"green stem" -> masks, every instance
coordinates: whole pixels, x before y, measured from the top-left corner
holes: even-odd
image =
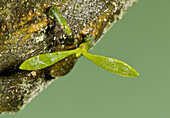
[[[70,28],[67,22],[62,15],[56,6],[52,6],[54,7],[51,7],[49,11],[50,17],[55,18],[56,18],[59,24],[60,25],[64,27],[64,29],[63,29],[69,37],[72,33]]]

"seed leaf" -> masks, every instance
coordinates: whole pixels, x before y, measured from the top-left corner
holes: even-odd
[[[73,49],[75,50],[65,51],[57,52],[44,54],[38,55],[30,58],[24,61],[19,68],[23,70],[36,70],[45,68],[52,65],[61,60],[65,58],[74,54],[76,54],[77,50],[78,49]]]
[[[104,69],[113,73],[118,74],[122,76],[129,77],[135,77],[139,76],[139,73],[134,69],[130,66],[124,62],[121,61],[110,57],[106,57],[98,55],[94,55],[87,52],[87,50],[83,50],[83,55],[88,59],[97,65]]]

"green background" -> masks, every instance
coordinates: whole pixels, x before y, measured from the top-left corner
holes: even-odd
[[[122,20],[118,21],[96,46],[92,49],[91,53],[104,55],[107,56],[111,56],[126,62],[136,69],[140,74],[140,76],[136,78],[126,78],[106,71],[98,67],[83,57],[78,61],[71,73],[55,81],[27,105],[24,110],[20,111],[14,115],[9,115],[7,114],[0,116],[0,118],[170,118],[170,45],[170,4],[170,0],[138,0],[140,1],[127,11]]]

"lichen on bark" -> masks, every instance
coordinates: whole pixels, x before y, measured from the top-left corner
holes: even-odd
[[[95,38],[94,44],[100,39],[109,28],[113,24],[122,17],[123,13],[136,1],[134,0],[49,0],[28,0],[0,0],[0,113],[7,112],[16,112],[22,108],[29,101],[36,95],[40,92],[50,83],[56,78],[64,75],[70,72],[74,65],[77,59],[75,55],[69,57],[58,62],[50,67],[43,69],[35,71],[27,71],[19,70],[20,64],[25,60],[33,56],[45,53],[74,49],[80,45],[84,41],[84,37],[88,35],[93,35]],[[66,21],[69,25],[72,31],[72,36],[69,36],[64,32],[62,28],[55,19],[51,19],[48,12],[51,6],[57,6]]]

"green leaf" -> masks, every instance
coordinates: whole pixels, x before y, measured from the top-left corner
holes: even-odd
[[[51,53],[43,54],[36,56],[30,58],[24,61],[19,68],[23,70],[36,70],[45,68],[52,65],[61,60],[65,58],[74,54],[76,54],[77,50],[78,49],[73,49],[75,50],[65,51]]]
[[[134,69],[130,66],[124,62],[121,61],[113,58],[101,56],[99,55],[94,55],[87,52],[87,50],[83,49],[82,48],[83,54],[84,56],[91,61],[97,65],[108,71],[112,72],[113,73],[118,74],[122,76],[131,77],[135,77],[139,76],[139,73]]]

